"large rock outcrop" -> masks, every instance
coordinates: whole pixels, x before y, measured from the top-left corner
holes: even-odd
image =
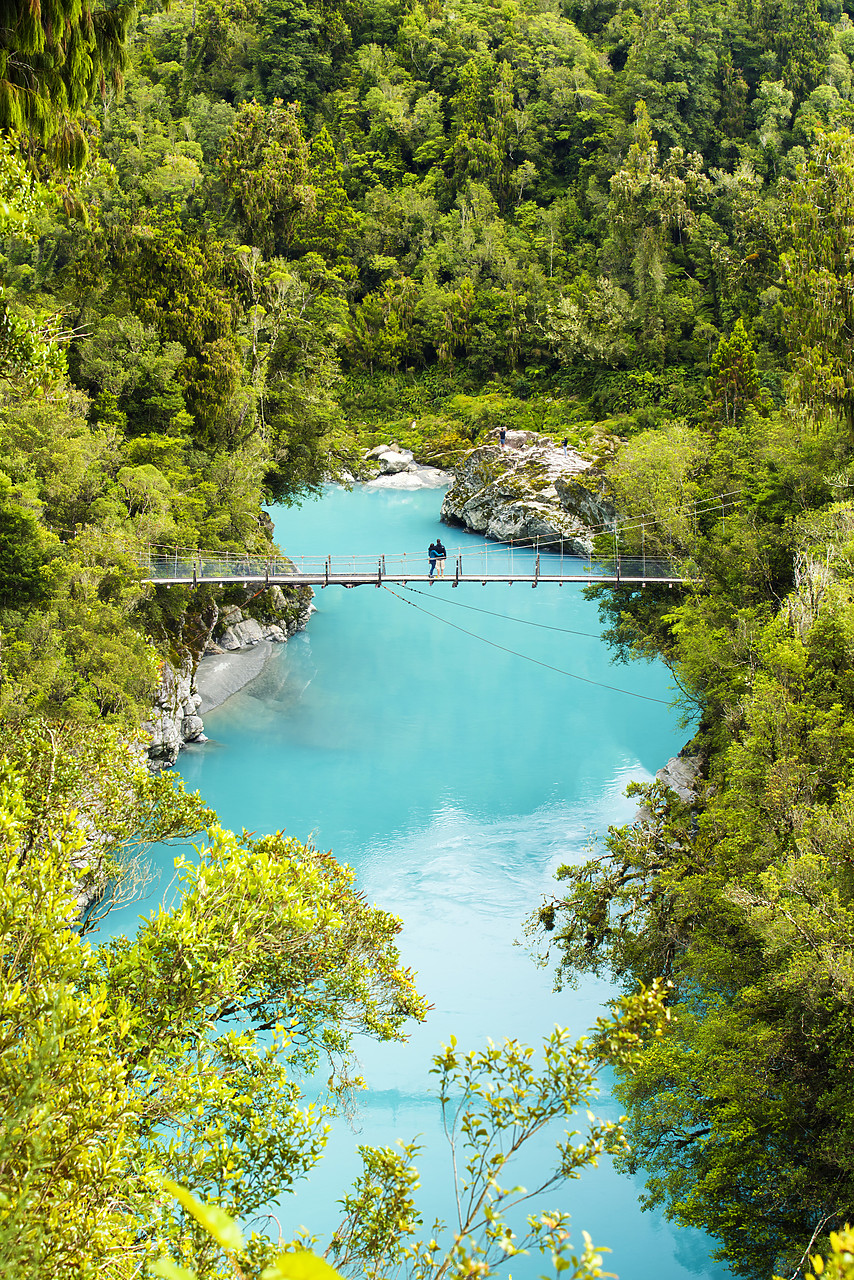
[[[570,450],[564,451],[531,432],[508,432],[506,447],[490,444],[475,448],[458,468],[442,505],[441,518],[450,524],[458,524],[496,540],[533,543],[544,540],[571,554],[589,554],[594,534],[614,518],[614,510],[606,495],[603,478],[588,460]]]
[[[150,720],[142,726],[151,736],[149,755],[156,762],[172,764],[186,741],[203,739],[203,724],[197,713],[201,700],[194,687],[195,664],[189,656],[182,665],[176,668],[168,662],[163,663],[160,682]]]
[[[655,779],[674,791],[685,804],[691,805],[696,803],[700,778],[703,766],[703,756],[699,755],[682,755],[670,758],[665,766],[657,771]]]

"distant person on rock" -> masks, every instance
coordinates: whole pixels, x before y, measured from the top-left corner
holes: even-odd
[[[439,557],[436,543],[430,545],[428,550],[429,566],[428,578],[432,580],[436,571],[437,561]]]
[[[436,539],[435,548],[437,559],[437,566],[438,576],[444,576],[444,567],[447,554],[446,550],[440,539]]]
[[[499,442],[502,449],[505,445],[506,441],[506,428],[503,426],[501,426],[499,432]]]
[[[568,443],[568,437],[564,437],[562,444],[562,448],[564,457],[567,457]]]

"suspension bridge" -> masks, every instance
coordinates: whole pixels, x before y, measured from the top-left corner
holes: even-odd
[[[741,504],[741,491],[734,490],[690,502],[664,512],[652,510],[623,521],[588,527],[589,534],[613,538],[613,555],[568,553],[569,539],[554,537],[504,542],[469,543],[451,548],[434,573],[429,572],[427,552],[413,552],[291,557],[278,554],[265,556],[150,545],[139,565],[142,582],[160,586],[196,587],[205,584],[225,586],[237,583],[257,590],[269,586],[349,587],[423,583],[456,587],[461,583],[526,583],[532,585],[596,584],[679,587],[698,583],[701,574],[689,559],[646,555],[646,530],[679,520],[684,532],[712,519],[719,520],[725,531],[727,515]],[[628,555],[620,551],[625,539],[633,549]]]
[[[643,555],[604,557],[598,555],[580,556],[553,549],[558,543],[520,545],[497,543],[480,547],[469,545],[450,548],[431,575],[426,552],[412,553],[311,557],[256,556],[151,546],[140,568],[144,582],[159,586],[197,587],[205,584],[223,586],[239,583],[248,588],[311,586],[316,588],[419,583],[455,587],[462,583],[526,583],[531,586],[575,584],[650,585],[682,586],[697,580],[690,566]]]

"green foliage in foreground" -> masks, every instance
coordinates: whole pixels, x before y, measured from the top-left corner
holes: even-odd
[[[325,1251],[336,1271],[304,1246],[317,1244],[316,1237],[300,1238],[271,1254],[256,1236],[250,1242],[215,1204],[199,1204],[187,1191],[169,1180],[165,1184],[194,1222],[200,1224],[233,1259],[234,1275],[253,1278],[361,1276],[374,1280],[391,1276],[438,1280],[443,1276],[492,1275],[501,1261],[534,1251],[548,1258],[557,1273],[590,1280],[603,1275],[601,1256],[586,1233],[582,1254],[572,1255],[568,1213],[555,1211],[529,1215],[519,1236],[514,1228],[520,1206],[536,1201],[599,1160],[599,1156],[623,1151],[625,1143],[619,1123],[599,1121],[587,1110],[587,1133],[566,1132],[556,1146],[554,1165],[542,1171],[533,1190],[503,1185],[504,1178],[525,1145],[540,1132],[571,1117],[595,1095],[598,1072],[606,1062],[631,1065],[642,1039],[659,1032],[663,1017],[659,990],[621,1001],[616,1017],[598,1021],[592,1043],[572,1040],[560,1027],[543,1043],[542,1064],[536,1062],[533,1050],[514,1041],[461,1055],[454,1041],[433,1059],[441,1109],[454,1163],[458,1214],[450,1239],[444,1223],[433,1222],[429,1239],[421,1237],[425,1225],[416,1203],[418,1143],[399,1143],[399,1149],[362,1147],[363,1172],[342,1202],[345,1215]],[[151,1272],[168,1280],[196,1274],[167,1254],[152,1264]]]
[[[34,786],[7,761],[2,765],[2,1051],[0,1055],[2,1118],[0,1256],[8,1275],[133,1274],[155,1228],[162,1239],[183,1238],[179,1222],[162,1213],[157,1173],[166,1170],[220,1201],[224,1208],[252,1214],[288,1187],[313,1163],[323,1146],[325,1106],[303,1106],[296,1075],[328,1062],[333,1095],[349,1087],[350,1036],[358,1029],[386,1039],[399,1036],[408,1017],[422,1018],[425,1005],[393,947],[400,922],[365,903],[353,888],[353,873],[326,856],[279,836],[253,841],[214,829],[198,861],[177,860],[182,896],[174,911],[160,909],[143,922],[135,938],[93,948],[78,925],[78,888],[91,864],[86,832],[102,805],[116,808],[111,830],[142,835],[141,820],[169,787],[124,770],[120,781],[90,754],[56,755],[51,731],[29,750]],[[181,822],[205,815],[202,806],[189,804]],[[177,825],[160,821],[160,835]]]
[[[698,730],[707,784],[691,814],[653,792],[651,828],[612,834],[603,859],[567,873],[566,894],[544,910],[563,948],[564,973],[602,965],[631,985],[670,975],[674,1020],[625,1081],[636,1163],[673,1218],[713,1230],[734,1270],[764,1279],[775,1256],[793,1272],[828,1228],[850,1219],[854,1195],[845,1065],[851,1058],[852,524],[854,125],[854,29],[845,5],[794,0],[748,6],[731,0],[466,3],[177,0],[144,6],[131,30],[128,7],[58,3],[41,11],[9,8],[0,43],[0,693],[5,737],[33,715],[97,726],[134,722],[150,704],[161,656],[187,653],[189,593],[143,590],[137,563],[147,543],[252,552],[270,546],[263,499],[297,502],[331,475],[358,470],[360,444],[395,438],[427,460],[448,461],[495,426],[534,427],[604,460],[620,445],[607,479],[625,524],[623,549],[680,557],[705,585],[684,595],[622,587],[599,597],[619,654],[663,655]],[[37,1083],[89,1017],[88,1051],[103,1070],[104,1129],[80,1146],[95,1198],[68,1182],[68,1233],[50,1237],[54,1253],[82,1240],[79,1265],[121,1268],[128,1221],[197,1243],[152,1190],[147,1162],[248,1213],[312,1159],[319,1120],[302,1111],[286,1064],[345,1051],[350,1020],[386,1036],[419,1004],[393,953],[389,923],[354,905],[346,955],[318,938],[353,889],[332,863],[273,838],[256,845],[216,832],[203,871],[185,865],[186,906],[147,925],[134,944],[91,953],[65,925],[45,934],[34,1016],[44,1035],[15,1079],[33,1143],[10,1177],[51,1205],[68,1177],[39,1118],[50,1099],[76,1096],[95,1127],[88,1059],[60,1071],[52,1093]],[[50,767],[62,754],[23,738],[16,765],[28,814],[8,884],[31,876],[10,909],[14,939],[28,894],[64,922],[58,860],[78,772],[101,778],[107,762],[75,745],[75,767]],[[127,846],[127,858],[97,847],[97,872],[134,882],[131,834],[200,821],[164,791],[148,792],[122,752],[122,767],[78,798],[79,821]],[[237,913],[245,950],[227,934],[225,884],[236,868],[261,896]],[[26,1215],[14,1248],[42,1249],[44,1224]],[[248,868],[249,853],[282,881],[269,897]],[[281,910],[306,956],[305,972],[278,930]],[[91,163],[71,180],[55,166],[82,161],[88,139]],[[113,800],[133,818],[106,821]],[[263,1151],[249,1174],[248,1140]]]
[[[849,1067],[854,1049],[854,903],[852,799],[854,792],[854,510],[847,494],[854,458],[848,413],[832,360],[824,358],[824,380],[808,382],[803,365],[785,413],[762,406],[751,347],[738,327],[716,357],[705,414],[693,427],[678,423],[640,434],[624,446],[610,471],[620,510],[637,518],[627,540],[683,556],[700,582],[681,597],[626,588],[598,593],[612,638],[624,656],[660,654],[669,662],[687,715],[699,723],[693,745],[702,769],[690,807],[660,785],[637,789],[643,808],[636,823],[609,832],[602,852],[560,869],[561,890],[542,907],[533,928],[544,931],[558,958],[558,982],[572,982],[579,972],[610,973],[629,988],[662,976],[672,983],[672,1021],[661,1040],[645,1048],[633,1073],[624,1075],[617,1091],[628,1112],[629,1153],[623,1167],[648,1174],[646,1201],[682,1224],[705,1228],[719,1240],[719,1256],[739,1275],[795,1274],[808,1251],[851,1218],[854,1196]],[[825,177],[851,162],[851,139],[837,137],[827,145]],[[814,191],[815,173],[804,172],[797,198]],[[830,331],[826,344],[840,355],[846,338]],[[809,252],[797,224],[792,231],[803,255]],[[728,510],[718,496],[724,491],[738,496]],[[814,272],[802,288],[819,287]]]
[[[60,744],[48,727],[23,750],[32,778],[4,759],[0,767],[0,1207],[0,1262],[7,1277],[134,1276],[148,1262],[159,1275],[260,1276],[281,1252],[317,1242],[270,1240],[256,1232],[211,1236],[205,1227],[230,1217],[253,1221],[306,1174],[322,1153],[330,1118],[353,1085],[351,1039],[358,1030],[385,1040],[401,1037],[410,1018],[422,1019],[426,1006],[393,945],[401,923],[362,899],[348,867],[280,835],[251,839],[213,828],[197,860],[176,859],[181,899],[143,920],[135,937],[93,946],[78,918],[78,888],[88,864],[87,830],[101,804],[115,809],[116,867],[147,810],[160,812],[159,834],[204,815],[195,801],[167,797],[168,783],[119,774],[77,742]],[[558,1142],[553,1165],[531,1192],[505,1185],[507,1165],[533,1136],[591,1101],[602,1065],[633,1062],[643,1041],[663,1026],[660,992],[623,1000],[613,1018],[600,1020],[590,1043],[556,1030],[544,1046],[542,1063],[515,1041],[462,1056],[453,1043],[436,1058],[439,1098],[460,1171],[460,1219],[447,1241],[437,1223],[425,1239],[416,1203],[415,1143],[395,1150],[363,1149],[364,1172],[344,1201],[344,1218],[328,1247],[329,1257],[345,1275],[409,1274],[417,1278],[490,1271],[498,1259],[533,1246],[584,1278],[601,1274],[599,1257],[589,1244],[576,1259],[570,1252],[566,1213],[536,1213],[518,1239],[505,1214],[626,1145],[619,1125],[591,1118],[583,1135],[567,1134]],[[331,1074],[326,1099],[308,1104],[298,1081],[324,1066]],[[177,1206],[163,1188],[165,1176],[210,1204],[205,1216],[184,1193]]]
[[[854,1273],[854,1231],[848,1223],[841,1231],[830,1233],[829,1239],[830,1251],[825,1259],[820,1254],[809,1258],[814,1272],[805,1272],[805,1280],[814,1280],[823,1275],[829,1280],[849,1280]]]

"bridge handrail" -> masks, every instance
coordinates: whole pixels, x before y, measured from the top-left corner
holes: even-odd
[[[150,582],[249,580],[262,580],[304,577],[325,581],[351,577],[383,579],[425,576],[428,556],[423,552],[396,555],[355,555],[300,557],[242,555],[228,552],[208,555],[195,548],[151,548],[142,569]],[[695,563],[642,555],[632,556],[575,555],[564,552],[547,554],[541,559],[537,545],[518,546],[490,543],[455,549],[459,554],[448,555],[445,572],[457,576],[545,581],[575,577],[610,578],[617,582],[624,578],[658,581],[683,580],[700,576]]]
[[[193,547],[178,547],[161,544],[148,544],[143,562],[147,567],[156,564],[196,564],[223,564],[233,566],[236,571],[245,571],[251,566],[277,565],[282,573],[293,563],[290,558],[278,553],[263,555],[247,552],[243,553],[224,550],[216,551],[209,551]]]
[[[194,547],[151,543],[139,568],[151,576],[165,577],[167,566],[172,568],[172,576],[209,576],[204,570],[211,569],[216,576],[239,578],[243,576],[286,576],[300,571],[294,558],[277,551],[265,554],[246,551],[209,551]],[[646,555],[646,531],[655,528],[666,513],[650,511],[592,526],[573,528],[571,519],[565,532],[532,539],[502,541],[491,539],[483,545],[480,555],[494,557],[509,553],[512,567],[514,554],[529,550],[565,559],[565,546],[582,536],[599,535],[613,536],[615,554],[612,563],[642,560],[646,563],[683,564],[668,557]],[[695,526],[699,518],[714,514],[724,519],[728,513],[740,505],[742,498],[740,490],[734,489],[677,506],[669,511],[689,511]],[[378,562],[400,559],[409,564],[427,559],[425,553],[397,553],[396,557],[386,552],[346,557],[350,573],[369,573]],[[323,572],[330,557],[299,557],[303,573]],[[640,542],[640,553],[633,556],[625,556],[619,540],[632,533],[635,545]],[[471,556],[475,551],[470,544],[449,548],[449,554]],[[681,576],[697,576],[687,572]]]

